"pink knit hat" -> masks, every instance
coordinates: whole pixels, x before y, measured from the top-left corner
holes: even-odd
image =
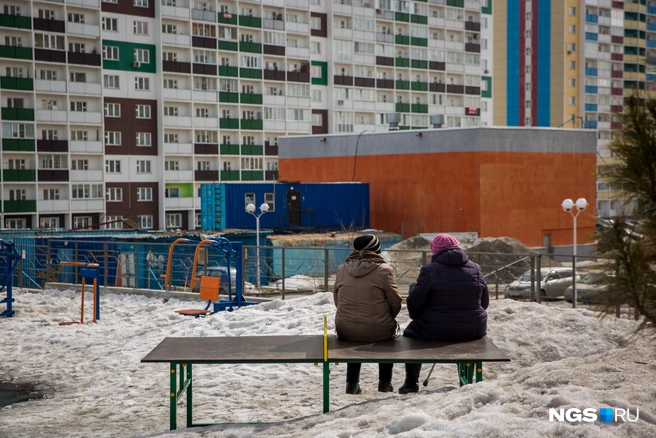
[[[430,245],[432,254],[435,255],[443,249],[450,247],[459,247],[460,245],[457,239],[451,235],[444,233],[442,233],[435,236],[432,240]]]

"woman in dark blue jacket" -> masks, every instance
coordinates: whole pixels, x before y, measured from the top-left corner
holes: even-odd
[[[470,261],[467,255],[460,247],[458,240],[449,234],[439,234],[431,241],[432,263],[422,267],[418,278],[407,299],[407,307],[411,320],[404,332],[404,336],[426,339],[443,340],[473,340],[485,337],[487,330],[487,316],[486,309],[489,304],[489,295],[488,288],[479,265]],[[399,393],[419,392],[418,381],[422,364],[408,363],[406,367],[406,379],[404,385],[399,389]]]

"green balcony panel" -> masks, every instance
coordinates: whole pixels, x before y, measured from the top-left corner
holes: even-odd
[[[23,213],[36,212],[36,200],[6,200],[3,202],[4,212],[7,213]]]
[[[242,26],[252,27],[257,28],[261,28],[262,26],[262,21],[260,17],[244,16],[240,15],[239,18],[239,25]]]
[[[262,77],[262,70],[246,68],[240,68],[240,77],[242,78],[261,79]]]
[[[32,23],[31,17],[11,15],[5,14],[0,14],[0,26],[5,27],[11,27],[23,29],[32,29]]]
[[[35,121],[35,114],[34,109],[28,108],[2,108],[1,113],[3,120],[26,121]]]
[[[426,104],[412,104],[411,107],[411,112],[414,113],[428,113],[428,105]]]
[[[5,89],[13,89],[18,90],[33,91],[34,87],[33,83],[33,79],[29,78],[25,78],[11,77],[4,76],[0,78],[0,88]]]
[[[397,57],[396,59],[395,57],[395,66],[398,67],[410,67],[410,59],[408,58],[401,58]]]
[[[226,14],[218,12],[218,21],[219,23],[236,25],[238,24],[238,16],[236,15]]]
[[[412,126],[411,129],[414,130],[422,130],[429,129],[429,127],[425,126]]]
[[[396,112],[399,113],[405,113],[410,112],[410,104],[406,103],[396,103]]]
[[[411,59],[411,67],[414,68],[423,69],[427,69],[428,67],[428,61],[424,60]]]
[[[422,15],[413,15],[415,14],[411,15],[411,21],[412,23],[423,24],[427,24],[427,18],[429,17]]]
[[[261,54],[262,52],[262,44],[258,43],[250,42],[245,42],[243,41],[239,43],[239,50],[242,52],[256,53]]]
[[[262,130],[263,128],[263,122],[262,120],[250,119],[242,119],[241,122],[241,129],[254,130]]]
[[[233,41],[227,41],[219,40],[219,45],[218,43],[219,50],[238,51],[239,49],[239,45],[237,42]]]
[[[36,182],[36,170],[16,169],[3,169],[3,175],[2,180],[6,182]]]
[[[237,170],[222,170],[221,172],[220,170],[220,175],[221,181],[239,181],[240,179],[240,172]]]
[[[10,139],[2,138],[2,151],[12,151],[31,152],[35,151],[35,139]]]
[[[220,154],[223,155],[239,155],[240,149],[238,144],[221,144],[220,147]]]
[[[395,35],[395,43],[398,44],[405,45],[409,45],[410,43],[410,38],[409,36],[399,35]]]
[[[411,129],[410,126],[399,126],[399,130],[409,130]]]
[[[238,103],[239,101],[239,93],[223,92],[219,92],[219,101],[225,103]]]
[[[260,94],[254,94],[242,93],[240,96],[240,100],[242,104],[246,104],[261,105],[263,101],[262,95]]]
[[[220,121],[220,129],[239,129],[239,119],[235,118],[221,118]]]
[[[428,45],[428,39],[424,38],[412,37],[410,43],[414,46],[427,47]]]
[[[410,81],[397,80],[395,88],[397,89],[404,90],[409,90],[410,88]]]
[[[395,15],[395,20],[398,21],[410,22],[410,14],[406,13],[396,12]]]
[[[411,85],[411,89],[415,91],[428,91],[428,83],[426,82],[412,82]]]
[[[447,6],[464,8],[464,0],[446,0],[446,2]]]
[[[27,47],[5,46],[0,46],[0,57],[8,58],[21,59],[32,60],[32,48]]]
[[[239,71],[238,67],[234,66],[219,66],[218,73],[219,71],[219,76],[239,77]]]
[[[241,170],[242,176],[242,181],[263,181],[264,179],[264,172],[260,170],[243,170],[242,172]]]
[[[244,155],[256,155],[260,156],[263,155],[263,146],[261,145],[249,145],[243,144],[245,145],[241,145],[241,154]]]

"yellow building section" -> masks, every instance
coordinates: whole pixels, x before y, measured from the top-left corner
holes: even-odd
[[[492,86],[493,106],[493,124],[497,126],[503,126],[507,125],[507,65],[508,61],[507,46],[507,35],[508,19],[507,10],[508,6],[506,0],[497,0],[494,4],[494,9],[493,13],[494,21],[493,44],[493,82]]]
[[[579,91],[583,89],[584,71],[583,61],[584,41],[584,16],[585,10],[581,9],[581,3],[576,0],[567,0],[563,2],[552,2],[552,19],[555,27],[552,33],[552,76],[563,80],[552,85],[552,89],[560,91],[552,96],[552,103],[553,125],[558,126],[559,119],[563,127],[574,128],[583,128],[580,117],[580,108],[583,104],[582,95]]]

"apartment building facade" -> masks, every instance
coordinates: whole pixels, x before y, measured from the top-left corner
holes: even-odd
[[[278,179],[277,137],[289,135],[387,130],[386,113],[401,113],[400,129],[429,128],[432,115],[442,115],[444,126],[474,126],[491,124],[491,57],[492,10],[488,0],[431,0],[425,1],[359,0],[202,0],[4,0],[0,12],[0,96],[2,132],[2,228],[121,228],[126,218],[146,229],[194,229],[200,225],[200,186],[205,183],[233,181],[272,181]]]

